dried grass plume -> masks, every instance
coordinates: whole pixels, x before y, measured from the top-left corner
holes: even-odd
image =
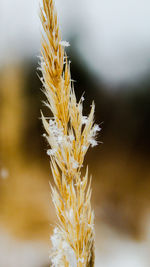
[[[51,186],[52,192],[52,197],[55,207],[59,223],[55,229],[51,238],[52,244],[51,262],[52,266],[63,267],[90,267],[94,266],[94,214],[91,208],[91,179],[88,183],[88,167],[84,175],[80,172],[83,165],[85,155],[89,147],[97,145],[97,142],[95,138],[97,133],[100,129],[98,125],[94,124],[94,111],[95,107],[93,101],[89,116],[83,116],[83,97],[77,102],[71,77],[70,70],[70,63],[65,52],[65,47],[70,45],[68,42],[62,40],[60,32],[56,13],[53,0],[44,0],[40,12],[40,16],[43,28],[41,58],[41,65],[42,77],[41,79],[47,100],[45,104],[49,108],[52,113],[52,117],[47,120],[42,113],[42,119],[46,134],[44,134],[50,147],[46,153],[50,156],[51,168],[55,184],[55,186]]]

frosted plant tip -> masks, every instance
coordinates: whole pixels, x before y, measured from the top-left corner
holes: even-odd
[[[59,44],[64,47],[69,47],[70,45],[70,43],[66,41],[60,41]]]
[[[91,139],[89,141],[91,145],[91,147],[94,147],[98,145],[98,142],[96,141],[97,140]]]
[[[82,124],[86,124],[88,120],[87,116],[83,116],[82,119]]]
[[[48,149],[47,151],[47,155],[51,156],[55,155],[56,151],[56,149]]]

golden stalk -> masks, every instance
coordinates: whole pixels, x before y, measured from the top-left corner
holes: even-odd
[[[100,129],[98,125],[94,124],[94,111],[95,107],[93,101],[89,116],[83,116],[83,97],[77,102],[72,82],[71,83],[70,64],[63,47],[70,45],[66,41],[62,41],[61,37],[56,13],[53,0],[42,0],[43,4],[40,10],[40,16],[44,32],[42,39],[42,55],[41,60],[42,82],[47,100],[46,104],[53,114],[49,121],[42,115],[42,119],[46,134],[44,134],[51,148],[47,152],[51,160],[51,168],[55,184],[55,186],[51,186],[52,192],[52,197],[56,210],[57,216],[59,220],[58,226],[54,229],[54,233],[51,238],[53,249],[52,247],[51,260],[52,266],[71,267],[89,267],[94,266],[94,214],[92,210],[90,201],[91,197],[91,182],[88,183],[88,167],[84,176],[80,173],[82,168],[85,155],[90,145],[94,147],[97,143],[95,136]]]

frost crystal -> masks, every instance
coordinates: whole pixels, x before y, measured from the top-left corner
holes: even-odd
[[[99,143],[97,141],[92,138],[89,140],[89,141],[92,147],[94,147]]]
[[[53,244],[51,259],[52,267],[65,267],[63,260],[65,256],[66,258],[69,263],[69,267],[75,267],[77,266],[77,262],[75,254],[73,250],[70,246],[65,240],[63,236],[63,233],[57,228],[55,228],[52,237],[51,235],[52,246]],[[72,216],[70,213],[72,212],[70,210],[69,214],[71,215],[68,216]]]
[[[49,121],[49,125],[52,126],[56,125],[55,124],[55,121],[51,119]]]
[[[87,146],[83,146],[82,149],[82,151],[85,151],[87,148]]]
[[[101,129],[98,124],[95,124],[93,128],[93,135],[97,135],[95,134],[99,131],[101,131]]]
[[[56,149],[50,149],[48,150],[47,151],[47,155],[51,156],[55,154],[57,151]]]
[[[63,136],[62,135],[58,135],[57,140],[59,144],[61,144],[63,140]]]
[[[53,234],[55,235],[51,236],[51,241],[54,249],[58,249],[60,245],[61,240],[60,239],[58,235],[57,234]]]
[[[89,140],[88,140],[92,147],[96,146],[98,143],[95,139],[95,137],[97,134],[97,132],[101,130],[101,129],[98,124],[95,124],[92,129],[89,136]]]
[[[69,47],[70,46],[69,42],[65,41],[61,41],[58,43],[64,47]]]
[[[73,158],[71,158],[72,166],[73,169],[77,169],[79,167],[79,163]]]
[[[55,121],[51,120],[49,120],[49,128],[50,132],[53,136],[58,144],[61,144],[63,141],[65,137],[63,133],[63,129],[58,128],[57,123]]]
[[[83,116],[82,119],[82,124],[86,124],[88,120],[87,116]]]

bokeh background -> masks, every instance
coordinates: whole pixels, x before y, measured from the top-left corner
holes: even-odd
[[[93,177],[93,196],[92,200],[95,213],[96,243],[96,267],[150,267],[150,261],[149,255],[150,247],[150,119],[150,2],[146,0],[83,0],[56,0],[56,3],[63,39],[69,41],[71,45],[67,50],[71,63],[72,77],[75,81],[75,88],[78,99],[84,91],[85,100],[84,104],[85,114],[88,114],[90,105],[94,98],[96,105],[95,121],[103,127],[99,137],[100,142],[99,146],[90,150],[86,158],[86,162]],[[49,183],[52,179],[49,164],[49,159],[46,155],[47,145],[42,136],[43,130],[40,118],[40,109],[46,110],[42,103],[43,96],[37,70],[40,52],[40,38],[41,28],[38,15],[39,11],[39,0],[0,0],[0,34],[1,38],[0,45],[0,267],[45,267],[49,266],[50,235],[54,224],[57,221],[51,199]]]

